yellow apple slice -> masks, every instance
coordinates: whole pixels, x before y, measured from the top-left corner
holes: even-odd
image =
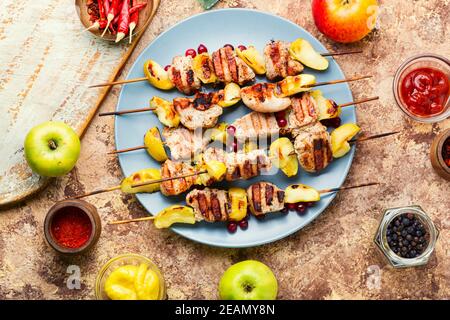
[[[282,80],[277,83],[276,94],[279,97],[286,97],[294,95],[301,92],[309,91],[311,88],[307,87],[316,83],[316,79],[314,75],[306,74],[302,74],[295,76],[289,76]]]
[[[232,221],[240,221],[244,219],[246,217],[247,213],[247,194],[245,189],[239,188],[230,188],[229,191],[229,196],[231,200],[231,212],[229,215],[229,219]]]
[[[166,100],[156,96],[154,96],[150,101],[150,107],[154,109],[153,111],[158,117],[159,121],[163,124],[168,127],[178,127],[180,121],[180,117],[174,108],[172,103]]]
[[[361,130],[360,127],[355,124],[351,123],[347,123],[339,127],[332,131],[331,136],[331,141],[333,157],[341,157],[347,153],[350,149],[350,146],[348,142],[350,140]]]
[[[174,84],[170,80],[168,72],[164,70],[164,68],[156,62],[152,60],[147,60],[144,64],[144,73],[148,80],[150,84],[159,89],[164,90],[169,90],[174,88]]]
[[[291,43],[289,51],[292,57],[300,62],[306,66],[316,70],[322,71],[327,69],[329,65],[328,60],[319,54],[312,46],[307,40],[299,38]]]
[[[123,180],[121,184],[121,191],[125,193],[131,193],[129,194],[140,193],[152,193],[160,190],[160,183],[155,183],[133,188],[132,185],[142,183],[148,182],[161,179],[161,173],[159,169],[153,168],[143,169],[136,172],[132,174]]]
[[[192,208],[187,206],[176,205],[172,205],[158,213],[158,214],[155,218],[154,223],[155,227],[159,229],[165,228],[169,228],[173,223],[196,224],[195,214]]]
[[[224,91],[224,96],[223,100],[221,100],[217,103],[222,107],[229,107],[236,104],[237,103],[241,100],[241,96],[240,92],[241,88],[235,83],[229,83],[225,86]]]
[[[271,158],[274,165],[282,170],[288,177],[295,176],[298,171],[298,163],[297,158],[295,154],[294,147],[291,141],[287,137],[283,137],[274,141],[270,146],[269,150],[269,154]]]
[[[333,118],[340,116],[341,110],[334,101],[325,98],[320,90],[313,90],[315,91],[311,91],[311,97],[316,101],[319,111],[319,121],[321,120]]]
[[[144,138],[144,144],[149,155],[157,161],[159,162],[163,162],[167,160],[168,158],[167,154],[165,150],[164,145],[162,141],[159,129],[156,127],[152,127],[154,128],[149,129],[145,135]]]
[[[198,54],[193,60],[192,64],[192,68],[196,76],[205,84],[214,83],[217,81],[217,77],[214,71],[213,66],[210,55],[207,53],[201,53],[203,54]],[[205,73],[204,70],[208,70]]]
[[[228,124],[224,122],[223,122],[221,123],[220,123],[213,128],[212,128],[207,131],[209,132],[211,141],[216,141],[221,142],[225,144],[226,143],[227,135],[227,130]]]
[[[219,161],[212,160],[205,163],[206,168],[208,175],[209,175],[217,181],[223,180],[222,179],[225,174],[227,170],[226,166],[224,163]]]
[[[262,75],[266,73],[265,62],[264,58],[258,51],[254,46],[250,46],[245,50],[240,50],[238,47],[236,50],[237,55],[257,74]]]
[[[302,184],[289,185],[285,190],[285,203],[311,202],[315,202],[320,200],[320,196],[319,192],[315,189],[309,186]]]

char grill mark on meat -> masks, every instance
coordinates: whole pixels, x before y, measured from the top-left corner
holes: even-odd
[[[314,139],[313,146],[314,144],[314,157],[316,170],[322,170],[324,167],[324,151],[326,154],[326,150],[323,150],[323,146],[324,147],[321,139]]]
[[[187,195],[186,200],[187,204],[193,208],[196,216],[197,220],[205,220],[209,222],[227,221],[229,213],[229,199],[228,192],[224,190],[206,188],[202,190],[196,189],[193,190]]]
[[[271,205],[273,201],[274,189],[271,185],[267,184],[265,187],[265,193],[266,201],[266,205],[270,206]]]
[[[252,190],[252,197],[253,207],[256,213],[261,213],[262,208],[261,207],[261,189],[260,184],[257,183],[251,186]]]
[[[280,190],[276,192],[277,196],[278,202],[283,203],[284,203],[284,200],[285,192],[281,190]]]
[[[274,212],[278,212],[284,208],[284,191],[279,188],[273,184],[266,182],[262,181],[254,184],[247,189],[247,193],[249,204],[249,208],[252,214],[256,216],[264,215],[268,213]]]
[[[234,51],[229,47],[227,46],[224,51],[225,55],[226,55],[226,59],[228,63],[228,67],[230,72],[231,80],[236,83],[240,82],[239,81],[238,69],[237,67],[235,55]]]
[[[221,207],[221,206],[216,194],[213,191],[211,194],[211,209],[214,216],[215,220],[220,220],[222,216]]]

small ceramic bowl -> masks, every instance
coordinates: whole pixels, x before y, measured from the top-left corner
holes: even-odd
[[[65,200],[57,203],[52,207],[50,209],[46,216],[44,223],[44,232],[45,238],[50,247],[51,247],[60,254],[69,255],[75,255],[84,253],[93,247],[97,242],[101,233],[101,220],[95,207],[86,201],[80,200]],[[85,244],[77,248],[71,248],[61,245],[55,238],[52,232],[52,224],[56,216],[60,214],[64,214],[64,211],[72,208],[75,208],[79,210],[89,218],[91,225],[91,233],[89,238]]]
[[[407,116],[416,121],[426,123],[433,123],[438,122],[450,117],[450,97],[448,98],[443,111],[432,116],[427,117],[419,116],[410,112],[407,107],[400,94],[401,84],[406,76],[412,71],[418,68],[424,68],[428,67],[440,70],[450,78],[450,60],[444,57],[434,54],[420,54],[412,57],[406,60],[398,69],[395,75],[393,83],[393,92],[397,104],[400,108]]]
[[[436,172],[445,179],[450,181],[450,168],[445,162],[443,156],[443,150],[445,142],[450,138],[450,129],[447,129],[436,137],[433,141],[430,152],[430,157],[432,165]]]
[[[97,276],[95,286],[95,294],[97,300],[110,300],[106,293],[104,289],[106,281],[108,277],[113,271],[119,267],[127,265],[133,265],[138,266],[143,263],[147,265],[148,268],[155,272],[158,277],[160,286],[158,300],[164,300],[166,297],[166,290],[165,281],[163,276],[159,268],[149,259],[141,255],[135,254],[124,254],[111,259],[101,268]]]

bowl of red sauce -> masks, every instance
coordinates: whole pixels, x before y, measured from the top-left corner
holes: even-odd
[[[398,105],[404,113],[414,120],[421,122],[430,123],[438,122],[450,117],[450,60],[441,56],[433,54],[423,54],[412,57],[403,63],[396,72],[393,85],[394,96]]]
[[[97,242],[100,236],[101,230],[101,220],[95,207],[83,200],[65,200],[57,203],[50,209],[46,216],[44,223],[44,234],[47,241],[50,246],[59,253],[68,255],[84,253],[93,247]]]
[[[450,128],[441,133],[434,139],[431,147],[430,156],[431,162],[434,169],[439,175],[446,179],[450,181]]]

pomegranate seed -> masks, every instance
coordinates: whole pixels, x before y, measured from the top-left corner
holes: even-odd
[[[233,126],[231,125],[227,127],[227,133],[232,136],[234,136],[235,132],[236,132],[236,128]]]
[[[297,203],[296,209],[295,207],[296,212],[301,214],[305,212],[306,210],[306,206],[304,204],[300,203],[298,205]]]
[[[338,127],[341,125],[341,118],[339,117],[335,117],[337,118],[333,118],[321,120],[321,122],[324,126],[329,127],[337,128]]]
[[[200,54],[208,52],[208,50],[206,46],[202,44],[200,44],[197,50],[198,54]]]
[[[188,49],[187,51],[186,49],[185,56],[192,56],[190,57],[195,58],[197,53],[196,52],[194,49]]]
[[[234,141],[232,145],[233,151],[236,152],[238,151],[238,145],[237,141]]]
[[[287,120],[282,118],[283,119],[279,119],[277,120],[278,126],[282,128],[286,126],[287,124]]]
[[[229,224],[228,222],[227,228],[230,233],[235,233],[237,231],[237,227],[238,227],[237,223],[231,222]]]
[[[165,71],[168,71],[171,66],[172,65],[166,65],[164,68]]]
[[[295,210],[297,206],[297,204],[293,203],[288,203],[287,206],[288,210]]]
[[[239,45],[238,48],[242,51],[247,50],[247,47],[243,45]]]
[[[239,226],[242,230],[246,230],[248,227],[248,221],[246,220],[242,220],[239,222]]]
[[[230,47],[233,51],[234,50],[234,46],[230,44],[226,44],[225,43],[224,48],[226,47]]]

